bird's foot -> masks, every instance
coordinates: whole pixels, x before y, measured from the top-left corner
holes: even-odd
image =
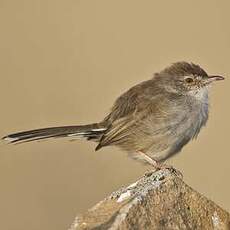
[[[183,174],[178,170],[173,167],[173,166],[165,164],[156,160],[152,158],[146,154],[140,151],[139,152],[139,159],[144,160],[144,162],[152,166],[155,170],[156,171],[160,170],[167,169],[173,174],[182,179],[183,179]]]
[[[156,171],[160,170],[167,169],[173,174],[182,179],[183,179],[183,174],[178,170],[171,165],[167,165],[167,164],[155,161],[156,163],[154,167],[156,170]]]

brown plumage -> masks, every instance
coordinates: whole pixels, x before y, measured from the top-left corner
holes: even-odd
[[[140,152],[157,161],[162,161],[180,151],[187,142],[198,135],[201,127],[205,125],[208,118],[208,85],[215,80],[223,80],[222,76],[209,76],[200,66],[190,63],[182,62],[178,62],[165,69],[158,73],[156,73],[152,79],[145,81],[133,87],[119,97],[115,102],[110,112],[102,122],[88,125],[59,127],[40,129],[7,135],[3,139],[7,140],[12,143],[32,141],[42,139],[64,137],[84,137],[97,143],[96,151],[103,147],[112,145],[117,146],[129,153],[133,158],[142,159]]]

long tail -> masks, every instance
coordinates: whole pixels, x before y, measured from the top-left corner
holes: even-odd
[[[21,132],[11,134],[1,138],[9,143],[20,143],[34,141],[44,139],[52,138],[69,137],[84,137],[91,140],[98,140],[104,132],[106,129],[106,127],[104,127],[99,123],[95,123],[93,124],[77,126],[72,126],[54,127],[39,129]]]

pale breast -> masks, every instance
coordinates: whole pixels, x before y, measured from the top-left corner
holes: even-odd
[[[155,160],[162,161],[181,151],[184,145],[188,143],[192,139],[196,137],[199,133],[202,127],[206,124],[208,117],[208,90],[196,96],[190,96],[185,99],[184,103],[181,103],[179,108],[177,104],[176,112],[177,119],[174,114],[170,123],[165,123],[164,130],[168,132],[160,132],[159,134],[161,135],[160,142],[156,143],[155,141],[155,145],[160,145],[161,149],[157,146],[152,145],[148,152]],[[153,139],[156,140],[157,136],[153,136]],[[161,144],[164,143],[164,145]]]

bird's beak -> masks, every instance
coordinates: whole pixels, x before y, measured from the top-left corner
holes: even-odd
[[[212,75],[208,76],[205,80],[205,85],[208,85],[215,81],[224,80],[224,77],[217,75]]]
[[[226,79],[222,76],[216,75],[210,75],[212,76],[208,76],[208,81],[210,82],[222,80]]]

